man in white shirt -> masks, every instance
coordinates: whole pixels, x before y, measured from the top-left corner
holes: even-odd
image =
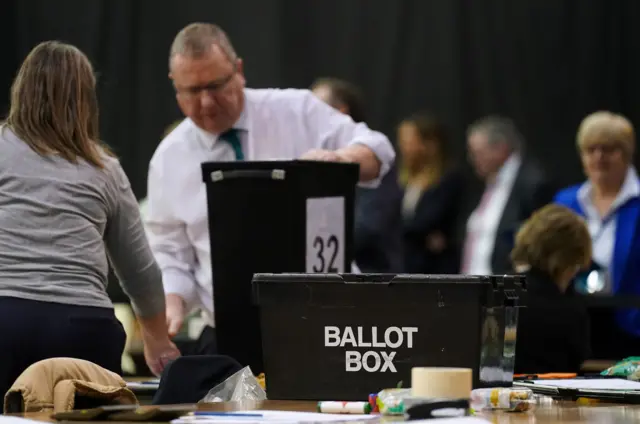
[[[471,125],[468,131],[468,149],[470,160],[477,174],[483,181],[485,186],[481,197],[474,205],[465,223],[465,232],[461,263],[461,273],[475,275],[503,274],[512,272],[509,256],[514,242],[515,235],[519,227],[533,212],[551,201],[555,192],[546,179],[541,169],[531,160],[524,160],[524,139],[513,122],[507,118],[496,116],[491,116],[482,119]]]
[[[303,159],[358,163],[361,182],[375,187],[394,161],[395,153],[387,137],[335,110],[307,90],[289,89],[246,89],[242,62],[223,30],[213,24],[195,23],[184,28],[176,37],[171,47],[169,76],[173,83],[180,108],[187,118],[161,142],[150,163],[148,182],[148,214],[146,222],[150,244],[163,273],[169,330],[174,335],[179,329],[187,312],[201,308],[206,326],[202,336],[210,347],[214,326],[212,280],[205,186],[202,182],[200,163],[210,161]],[[206,347],[198,353],[212,353],[210,348]]]

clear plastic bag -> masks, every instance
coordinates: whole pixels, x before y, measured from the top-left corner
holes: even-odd
[[[520,388],[486,388],[482,389],[476,389],[471,392],[471,408],[476,411],[493,410],[499,410],[513,412],[525,412],[533,409],[536,404],[536,400],[532,391],[528,389]]]
[[[244,402],[248,401],[259,402],[267,399],[266,391],[261,386],[249,367],[248,366],[229,377],[223,382],[211,389],[201,402]]]
[[[411,396],[411,389],[385,389],[378,393],[376,402],[380,413],[384,415],[403,415],[405,411],[404,404],[404,399]]]

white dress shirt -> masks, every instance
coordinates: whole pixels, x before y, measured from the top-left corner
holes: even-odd
[[[206,194],[206,188],[201,175],[201,163],[211,161],[232,161],[236,159],[232,147],[226,142],[217,140],[218,135],[209,133],[199,128],[189,119],[185,119],[160,144],[151,160],[148,179],[148,198],[146,226],[150,244],[163,273],[163,281],[166,294],[178,294],[185,300],[188,311],[198,308],[203,310],[205,323],[214,326],[212,278]],[[363,123],[355,124],[353,120],[320,100],[310,90],[296,89],[245,89],[245,106],[240,118],[233,128],[239,129],[245,160],[289,160],[298,158],[311,149],[335,150],[353,144],[364,144],[373,150],[383,165],[378,179],[364,184],[374,188],[395,160],[395,152],[387,137],[370,129]]]
[[[617,209],[631,199],[640,196],[640,186],[637,173],[633,167],[629,167],[624,182],[607,215],[603,217],[598,212],[592,201],[592,184],[587,181],[580,188],[577,195],[578,201],[584,212],[588,227],[592,240],[592,259],[606,271],[609,276],[611,275],[616,235],[617,223]],[[612,285],[611,278],[606,278],[604,287],[599,293],[612,293]]]
[[[521,165],[521,157],[517,154],[512,154],[499,171],[494,182],[487,186],[483,195],[483,199],[468,219],[463,261],[462,273],[472,275],[492,275],[492,269],[491,260],[498,228],[505,208]]]

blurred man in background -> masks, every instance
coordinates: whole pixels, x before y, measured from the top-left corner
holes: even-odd
[[[525,140],[513,122],[509,119],[497,116],[489,116],[478,121],[471,125],[468,131],[468,152],[470,161],[476,173],[484,183],[484,190],[481,196],[473,195],[465,197],[473,202],[467,206],[467,211],[472,210],[464,224],[464,239],[461,269],[461,273],[476,275],[504,274],[512,271],[509,256],[513,246],[515,236],[521,224],[529,218],[533,212],[552,201],[555,192],[541,169],[531,160],[525,157],[524,150]]]
[[[355,262],[358,269],[363,272],[380,273],[391,273],[402,272],[403,259],[402,255],[401,212],[402,193],[397,181],[397,171],[394,165],[382,179],[380,185],[376,188],[356,187],[354,240]],[[364,101],[360,90],[349,82],[333,78],[322,78],[313,83],[312,90],[319,98],[336,109],[352,118],[355,123],[365,123]]]

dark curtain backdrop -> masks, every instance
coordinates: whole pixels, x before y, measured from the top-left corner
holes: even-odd
[[[640,0],[236,0],[232,1],[212,0],[4,0],[0,17],[0,35],[4,43],[0,68],[1,112],[6,111],[10,81],[22,59],[35,44],[43,40],[58,39],[76,44],[91,58],[99,75],[103,138],[116,149],[139,197],[145,196],[147,164],[166,126],[180,117],[167,76],[167,53],[173,37],[181,27],[192,21],[213,21],[227,30],[239,54],[244,58],[248,84],[254,87],[307,87],[317,76],[334,76],[349,79],[362,87],[366,95],[370,125],[392,136],[400,118],[418,109],[432,110],[452,127],[460,160],[464,159],[464,130],[471,121],[488,113],[502,113],[515,119],[528,139],[530,152],[540,159],[561,184],[580,180],[582,176],[573,141],[580,118],[592,111],[605,108],[625,114],[640,126],[640,112],[636,105],[640,97]]]

